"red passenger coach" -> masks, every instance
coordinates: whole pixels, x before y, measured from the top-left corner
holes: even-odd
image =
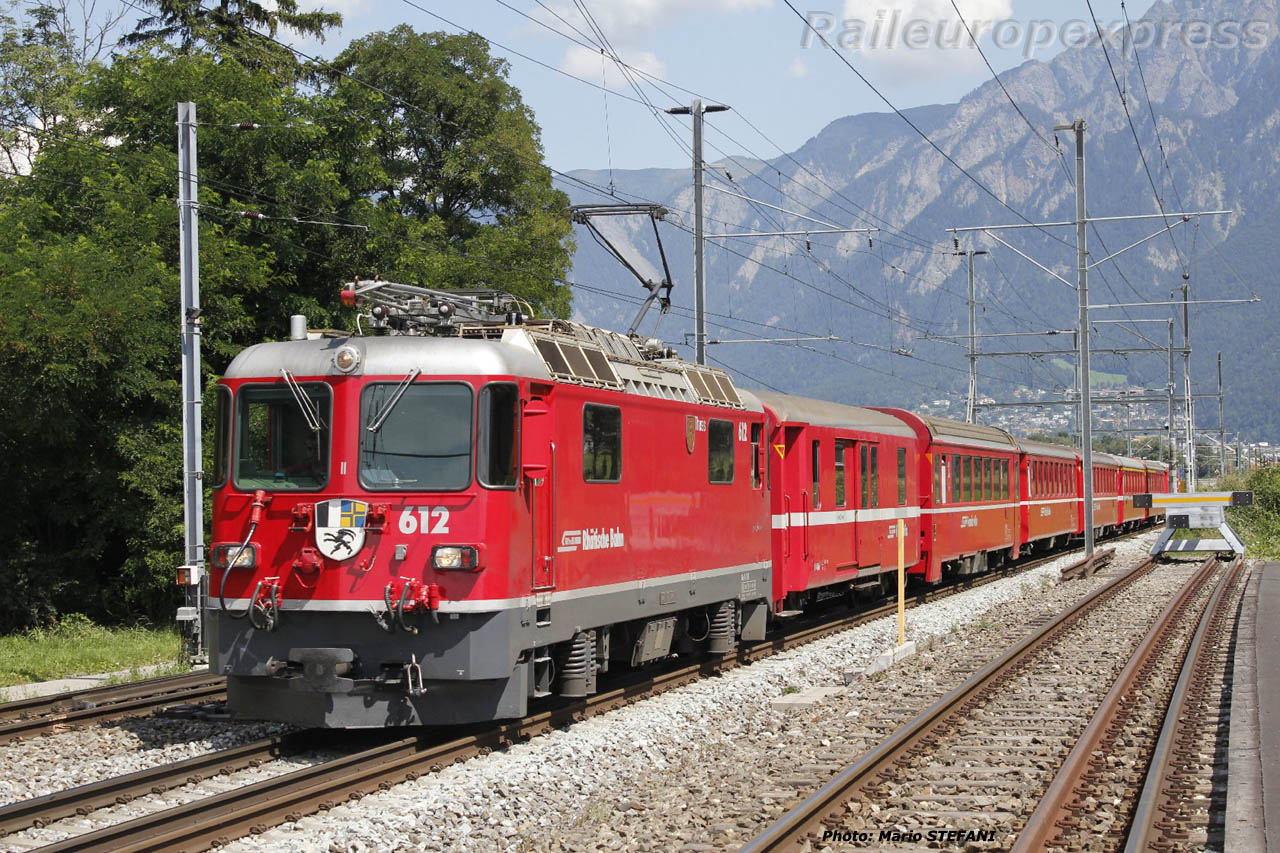
[[[905,524],[904,564],[912,567],[919,561],[919,518],[915,434],[899,417],[879,411],[760,391],[754,393],[769,416],[770,471],[775,613],[795,612],[809,602],[847,593],[853,589],[880,589],[880,574],[896,571],[898,558],[897,522],[900,518]]]
[[[924,519],[921,548],[926,557],[913,570],[929,582],[939,581],[944,574],[964,575],[983,572],[1019,555],[1016,479],[1019,456],[1016,440],[1001,429],[915,414],[902,409],[876,408],[905,422],[915,433],[919,467],[921,513]]]
[[[1122,491],[1123,487],[1121,476],[1125,461],[1120,457],[1105,453],[1096,452],[1092,453],[1094,497],[1093,504],[1093,523],[1096,534],[1102,534],[1118,528],[1122,516],[1121,507],[1123,502]]]
[[[1070,447],[1021,439],[1022,456],[1020,461],[1019,480],[1022,496],[1020,504],[1020,534],[1026,550],[1033,552],[1051,549],[1065,543],[1067,538],[1082,531],[1082,500],[1080,496],[1080,455]]]

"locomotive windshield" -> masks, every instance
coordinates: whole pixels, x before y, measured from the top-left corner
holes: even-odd
[[[359,474],[361,485],[370,490],[457,491],[469,486],[471,469],[473,396],[471,387],[458,383],[413,383],[407,387],[392,408],[386,406],[400,390],[400,383],[372,383],[362,391]]]
[[[234,481],[238,489],[313,490],[322,488],[328,480],[330,436],[329,430],[331,398],[329,386],[324,383],[303,383],[294,386],[318,416],[318,429],[313,429],[309,413],[303,410],[298,397],[285,385],[243,386],[238,395]]]

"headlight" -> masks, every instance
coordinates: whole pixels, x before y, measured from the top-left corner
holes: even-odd
[[[449,546],[437,545],[432,549],[431,562],[433,567],[439,570],[474,570],[479,567],[478,550],[471,546]]]
[[[355,369],[359,364],[360,358],[360,351],[351,345],[345,345],[336,352],[333,360],[336,367],[341,371],[345,373],[349,373]]]
[[[215,546],[212,553],[212,561],[215,567],[222,569],[232,568],[241,569],[251,569],[256,567],[257,561],[257,547],[255,543],[249,543],[240,554],[236,556],[240,549],[240,542]],[[235,557],[235,566],[229,566],[230,562]]]

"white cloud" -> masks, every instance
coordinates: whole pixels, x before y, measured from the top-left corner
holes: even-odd
[[[820,19],[810,12],[810,18],[833,46],[857,54],[883,72],[914,80],[926,78],[941,73],[962,73],[983,67],[980,58],[949,0],[879,0],[874,6],[862,0],[846,0],[841,18],[830,16]],[[962,0],[957,4],[974,37],[980,40],[1000,22],[1008,20],[1013,13],[1011,0]],[[812,43],[821,45],[815,37]]]
[[[608,38],[615,43],[629,41],[675,24],[679,19],[696,14],[735,14],[767,8],[773,5],[773,0],[700,0],[696,4],[685,0],[592,0],[587,9]],[[555,13],[586,33],[592,31],[573,3],[548,3]],[[544,13],[543,20],[562,29],[565,25]]]
[[[338,12],[344,16],[344,20],[358,14],[370,11],[373,6],[372,0],[300,0],[299,7],[301,11],[321,11]]]
[[[794,79],[798,79],[806,77],[810,71],[807,66],[802,57],[796,57],[787,69],[787,77]]]
[[[602,56],[599,52],[575,45],[569,48],[562,59],[560,65],[561,70],[597,84],[602,83],[612,89],[626,91],[628,84],[615,63],[606,56]],[[649,51],[621,50],[621,58],[624,63],[645,73],[660,77],[665,73],[665,65],[655,54]]]

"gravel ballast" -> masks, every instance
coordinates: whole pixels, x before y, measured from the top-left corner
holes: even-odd
[[[1031,622],[1052,615],[1106,581],[1104,576],[1058,584],[1059,569],[1080,556],[1076,552],[1025,573],[907,611],[907,639],[915,641],[920,652],[893,668],[845,686],[845,674],[862,670],[897,641],[896,618],[885,618],[515,746],[435,773],[231,845],[230,850],[308,851],[405,849],[544,850],[620,849],[693,851],[736,848],[807,793],[1011,644]],[[1143,559],[1154,533],[1117,543],[1112,572],[1127,569]],[[829,687],[825,698],[808,707],[776,709],[771,701],[813,687]]]

